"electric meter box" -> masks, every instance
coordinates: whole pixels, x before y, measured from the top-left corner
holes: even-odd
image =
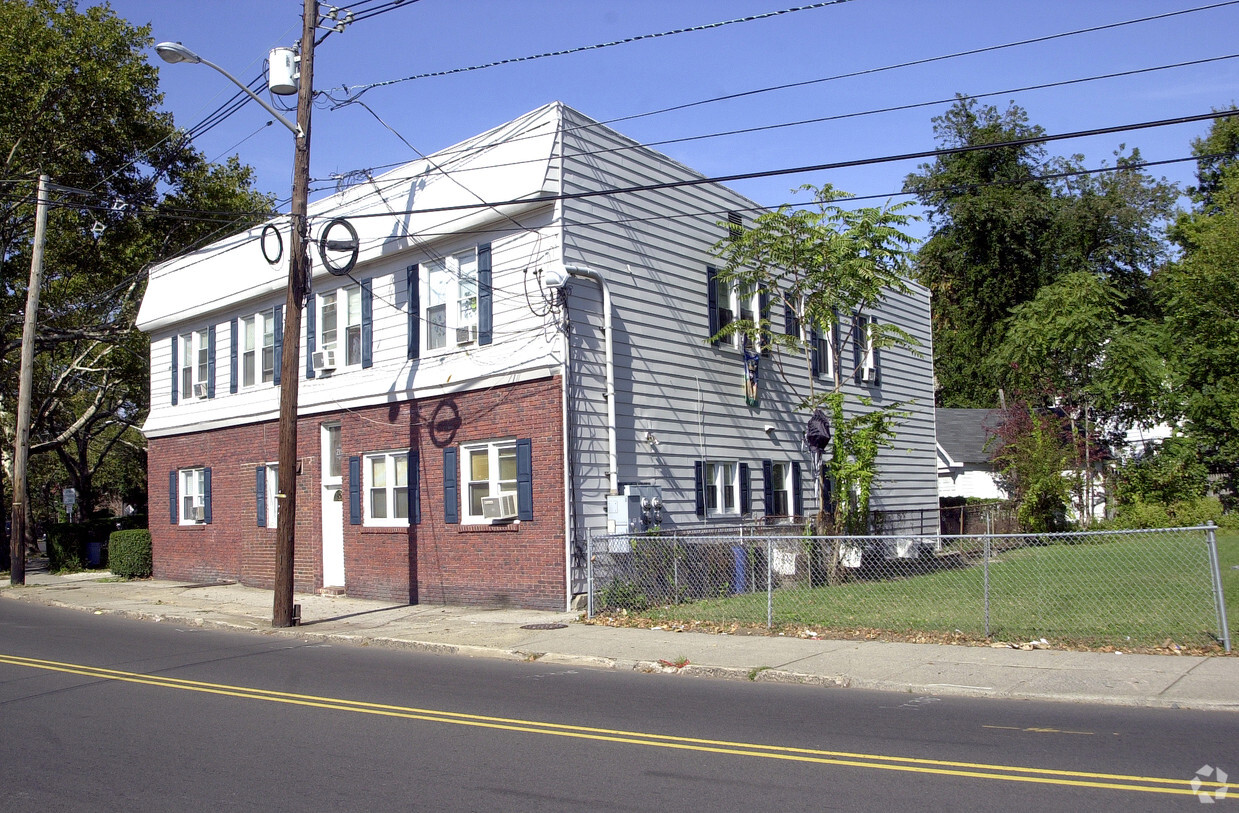
[[[661,488],[655,485],[641,484],[627,484],[622,487],[623,493],[619,495],[608,495],[607,500],[607,531],[608,535],[643,534],[650,529],[660,527],[662,520]],[[612,540],[610,548],[613,553],[628,553],[628,540]]]

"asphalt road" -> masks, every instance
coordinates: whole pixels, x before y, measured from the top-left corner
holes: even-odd
[[[0,608],[0,810],[262,811],[347,810],[918,810],[1200,810],[1190,782],[1205,765],[1239,775],[1239,715],[911,695],[650,675],[305,643],[285,636],[216,632],[6,601]],[[1239,800],[1239,788],[1220,802],[1225,810]]]

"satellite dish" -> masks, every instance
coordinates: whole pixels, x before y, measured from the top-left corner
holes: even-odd
[[[283,249],[282,237],[278,229],[270,224],[266,224],[263,229],[260,236],[260,246],[264,257],[269,264],[276,265],[281,261]]]
[[[337,276],[347,275],[355,265],[359,252],[358,236],[354,227],[344,218],[335,218],[329,222],[320,235],[319,246],[320,258],[330,274]],[[344,239],[332,239],[332,230],[343,228],[348,236]],[[341,254],[346,254],[347,258],[342,261]]]

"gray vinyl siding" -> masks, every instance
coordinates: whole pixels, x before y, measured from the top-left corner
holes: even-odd
[[[750,466],[754,515],[765,513],[761,495],[761,461],[803,463],[805,512],[816,510],[810,461],[800,446],[806,414],[793,409],[807,389],[807,376],[793,371],[791,388],[773,373],[773,360],[762,358],[759,405],[749,408],[744,401],[742,354],[734,348],[709,346],[706,266],[720,264],[712,253],[715,242],[726,237],[727,212],[738,211],[749,221],[757,205],[725,188],[714,184],[570,201],[563,203],[564,264],[589,266],[607,277],[612,293],[620,483],[646,482],[661,486],[669,525],[701,523],[695,512],[693,463],[700,460],[732,461]],[[893,295],[875,314],[881,321],[900,325],[922,341],[923,359],[891,349],[881,351],[882,387],[860,389],[880,403],[909,402],[897,442],[880,456],[881,479],[872,507],[892,511],[937,507],[928,296],[919,286],[911,295]],[[574,502],[590,531],[604,531],[607,457],[600,298],[593,282],[573,279],[569,305],[573,366],[569,387],[575,484]],[[603,127],[584,127],[590,120],[565,109],[564,193],[632,186],[701,177],[694,172]],[[770,314],[777,331],[783,326],[780,308]],[[645,442],[649,432],[658,444]],[[859,389],[848,380],[847,391]]]

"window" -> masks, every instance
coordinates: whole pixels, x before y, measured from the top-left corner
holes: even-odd
[[[274,463],[260,465],[257,470],[256,487],[257,521],[258,527],[277,528],[279,500],[277,496],[279,492],[278,483],[278,464]]]
[[[269,309],[241,319],[240,332],[240,383],[242,387],[251,387],[258,383],[270,383],[274,382],[275,364],[275,309]]]
[[[860,355],[859,374],[863,382],[878,383],[878,370],[877,351],[874,341],[875,318],[858,315],[860,347]]]
[[[772,466],[771,484],[772,488],[772,505],[769,512],[771,516],[789,516],[791,512],[791,504],[790,499],[791,487],[790,483],[791,477],[790,467],[787,463],[775,462]]]
[[[810,346],[814,374],[819,377],[833,380],[835,375],[836,356],[839,343],[839,335],[836,318],[818,328],[809,330],[808,335],[804,337]]]
[[[362,364],[362,294],[360,285],[354,285],[323,294],[320,298],[319,338],[321,350],[334,352],[338,364],[345,366]]]
[[[464,507],[464,523],[491,522],[484,515],[482,499],[508,493],[516,495],[518,491],[517,456],[517,445],[515,439],[463,447],[464,467],[462,477],[465,494]]]
[[[208,499],[208,487],[209,477],[205,468],[180,469],[178,479],[180,504],[179,517],[179,524],[184,525],[202,524],[209,521]]]
[[[182,334],[179,339],[181,349],[180,370],[180,394],[182,399],[203,398],[207,397],[207,387],[210,374],[210,337],[207,330]]]
[[[427,285],[426,308],[426,349],[441,350],[477,342],[479,335],[479,299],[478,258],[476,248],[425,264]]]
[[[707,515],[736,515],[740,513],[738,494],[739,488],[737,463],[731,462],[712,462],[705,462],[704,472],[705,506]]]
[[[407,525],[409,521],[408,464],[408,454],[405,450],[370,454],[364,457],[363,470],[366,516],[366,525]]]
[[[717,323],[717,330],[721,331],[735,321],[742,320],[748,322],[750,326],[749,330],[734,333],[723,340],[729,346],[740,349],[753,344],[761,316],[760,304],[761,298],[752,283],[741,283],[729,284],[716,276],[713,281],[715,288],[714,297],[718,304]]]

